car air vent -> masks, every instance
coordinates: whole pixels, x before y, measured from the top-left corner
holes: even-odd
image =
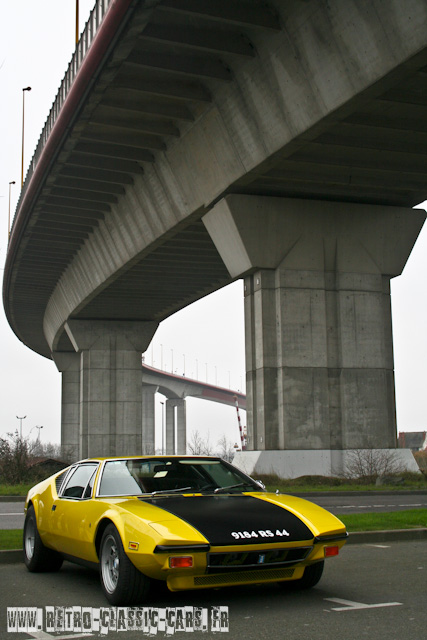
[[[55,481],[56,488],[56,492],[59,493],[59,490],[61,486],[63,480],[66,474],[66,471],[65,471],[58,476],[57,477]]]
[[[305,559],[312,550],[313,546],[308,547],[273,549],[244,552],[209,553],[207,559],[207,573],[215,573],[239,570],[264,570],[268,567],[279,567],[298,563]]]

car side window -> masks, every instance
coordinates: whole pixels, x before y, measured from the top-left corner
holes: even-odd
[[[62,491],[60,497],[67,498],[77,498],[90,497],[96,470],[98,465],[90,463],[78,465],[67,481]]]
[[[96,474],[96,468],[95,468],[86,486],[83,496],[84,499],[89,499],[92,495],[94,482]]]

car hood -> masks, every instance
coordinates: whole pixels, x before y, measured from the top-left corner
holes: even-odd
[[[310,520],[295,512],[295,509],[289,510],[276,498],[269,499],[268,494],[247,495],[243,494],[235,495],[169,496],[140,498],[142,503],[154,507],[156,511],[151,510],[151,524],[161,523],[173,531],[173,523],[178,518],[197,530],[212,546],[240,545],[245,541],[251,544],[302,541],[311,541],[318,532],[318,527],[309,527]],[[328,528],[344,530],[342,523],[328,512],[321,510],[334,520]],[[316,510],[321,508],[312,505]],[[308,505],[312,504],[303,500]]]

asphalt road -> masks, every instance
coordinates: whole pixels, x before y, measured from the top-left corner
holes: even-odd
[[[385,494],[378,492],[373,495],[356,495],[344,496],[331,494],[327,496],[311,496],[306,498],[324,507],[336,515],[350,513],[392,511],[416,508],[427,508],[427,492],[422,494]],[[22,528],[24,523],[23,502],[0,502],[0,529],[15,529]]]
[[[384,512],[423,508],[427,508],[427,492],[422,494],[385,494],[377,492],[373,495],[353,495],[341,496],[331,494],[327,496],[309,496],[309,500],[327,509],[336,515],[350,513]]]
[[[353,545],[345,547],[338,557],[327,561],[324,574],[318,586],[307,592],[294,592],[282,589],[277,584],[190,592],[172,593],[158,590],[144,606],[155,611],[170,607],[175,613],[177,607],[200,607],[212,614],[212,606],[228,607],[228,630],[219,636],[224,639],[267,640],[330,640],[338,638],[345,640],[395,640],[425,640],[427,627],[426,590],[427,580],[427,542],[420,541],[377,545]],[[45,607],[105,607],[106,603],[102,594],[97,573],[66,563],[58,574],[29,574],[22,564],[0,566],[0,640],[10,640],[64,638],[78,638],[83,636],[71,629],[56,633],[46,628],[47,616]],[[43,616],[42,629],[32,633],[7,631],[7,607],[37,607],[42,609]],[[103,637],[96,631],[92,637],[132,640],[149,636],[143,629],[124,633],[110,630]],[[185,634],[186,638],[218,638],[210,629],[207,633],[196,631]],[[169,637],[183,638],[184,634],[177,631]],[[158,630],[157,638],[167,637],[164,631]]]
[[[0,529],[16,529],[23,528],[24,520],[24,502],[0,502]]]

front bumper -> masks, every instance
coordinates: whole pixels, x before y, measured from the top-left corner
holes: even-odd
[[[269,545],[244,545],[225,547],[211,547],[207,545],[159,545],[151,555],[128,553],[131,560],[139,570],[149,577],[167,582],[168,588],[172,591],[198,589],[245,584],[265,583],[301,579],[306,566],[324,560],[326,556],[325,549],[333,545],[340,549],[345,543],[347,538],[343,536],[316,537],[311,541],[297,542],[286,544],[277,543]],[[171,569],[170,558],[180,556],[191,556],[193,563],[192,567]]]

